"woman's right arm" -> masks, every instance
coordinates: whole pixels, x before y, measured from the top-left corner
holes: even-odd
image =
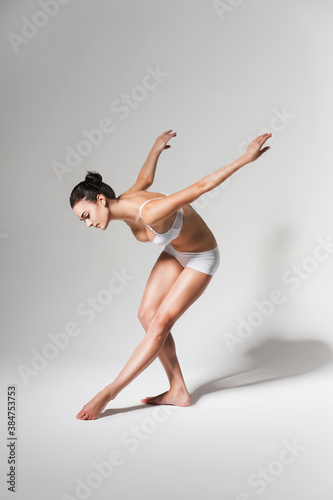
[[[153,183],[155,175],[156,166],[160,155],[164,149],[168,149],[172,146],[166,144],[171,138],[176,136],[176,132],[171,134],[172,128],[159,136],[156,140],[148,156],[146,161],[142,167],[140,171],[139,175],[149,180],[151,185]]]
[[[270,148],[269,146],[261,150],[262,145],[271,137],[271,134],[264,134],[254,139],[249,145],[246,151],[241,157],[227,165],[207,175],[192,185],[182,190],[161,199],[153,200],[148,204],[143,207],[141,214],[146,224],[153,225],[166,218],[184,206],[192,203],[203,194],[212,190],[218,186],[239,169],[245,165],[254,161]]]

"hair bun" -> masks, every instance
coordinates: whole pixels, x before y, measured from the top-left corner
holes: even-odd
[[[102,177],[98,172],[94,172],[88,171],[86,176],[85,177],[85,181],[97,187],[98,187],[101,185],[102,181]]]

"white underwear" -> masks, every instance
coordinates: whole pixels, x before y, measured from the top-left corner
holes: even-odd
[[[180,252],[174,249],[170,243],[165,246],[164,251],[169,254],[175,257],[180,264],[184,267],[189,267],[210,275],[214,275],[218,268],[220,263],[220,254],[218,246],[211,250],[203,252]]]

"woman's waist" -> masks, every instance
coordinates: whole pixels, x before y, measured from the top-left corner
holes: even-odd
[[[184,215],[182,228],[179,236],[169,242],[176,251],[183,252],[192,252],[194,253],[208,251],[212,249],[218,245],[213,233],[202,218],[194,210],[191,206],[183,207]]]
[[[177,242],[177,244],[174,243],[175,240],[170,242],[167,246],[171,246],[175,251],[182,253],[201,253],[210,251],[219,246],[214,236],[206,239],[200,239],[200,241],[196,241],[192,242],[188,240],[182,241]]]

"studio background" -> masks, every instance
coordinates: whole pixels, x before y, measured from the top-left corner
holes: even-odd
[[[117,498],[168,498],[249,500],[260,496],[265,499],[331,499],[332,427],[332,315],[331,310],[333,257],[332,208],[332,99],[333,67],[330,55],[332,4],[327,1],[169,1],[25,1],[1,3],[1,177],[0,222],[1,300],[2,459],[1,498],[12,498],[7,488],[8,457],[6,419],[8,386],[17,386],[16,499]],[[149,274],[162,248],[137,242],[126,224],[112,221],[105,233],[80,223],[68,204],[70,192],[89,170],[97,170],[118,195],[132,186],[157,136],[171,128],[178,133],[160,157],[151,191],[176,192],[240,156],[253,137],[272,131],[269,151],[192,204],[214,233],[220,248],[222,262],[208,289],[173,327],[178,357],[194,403],[190,408],[162,407],[159,413],[139,399],[168,390],[167,378],[158,358],[106,408],[106,416],[95,421],[77,421],[75,415],[92,396],[115,378],[145,333],[136,315]],[[115,449],[123,459],[103,476],[96,465],[109,460]],[[289,463],[281,462],[282,450],[296,442],[298,447]],[[269,480],[261,477],[258,469],[267,467]]]

